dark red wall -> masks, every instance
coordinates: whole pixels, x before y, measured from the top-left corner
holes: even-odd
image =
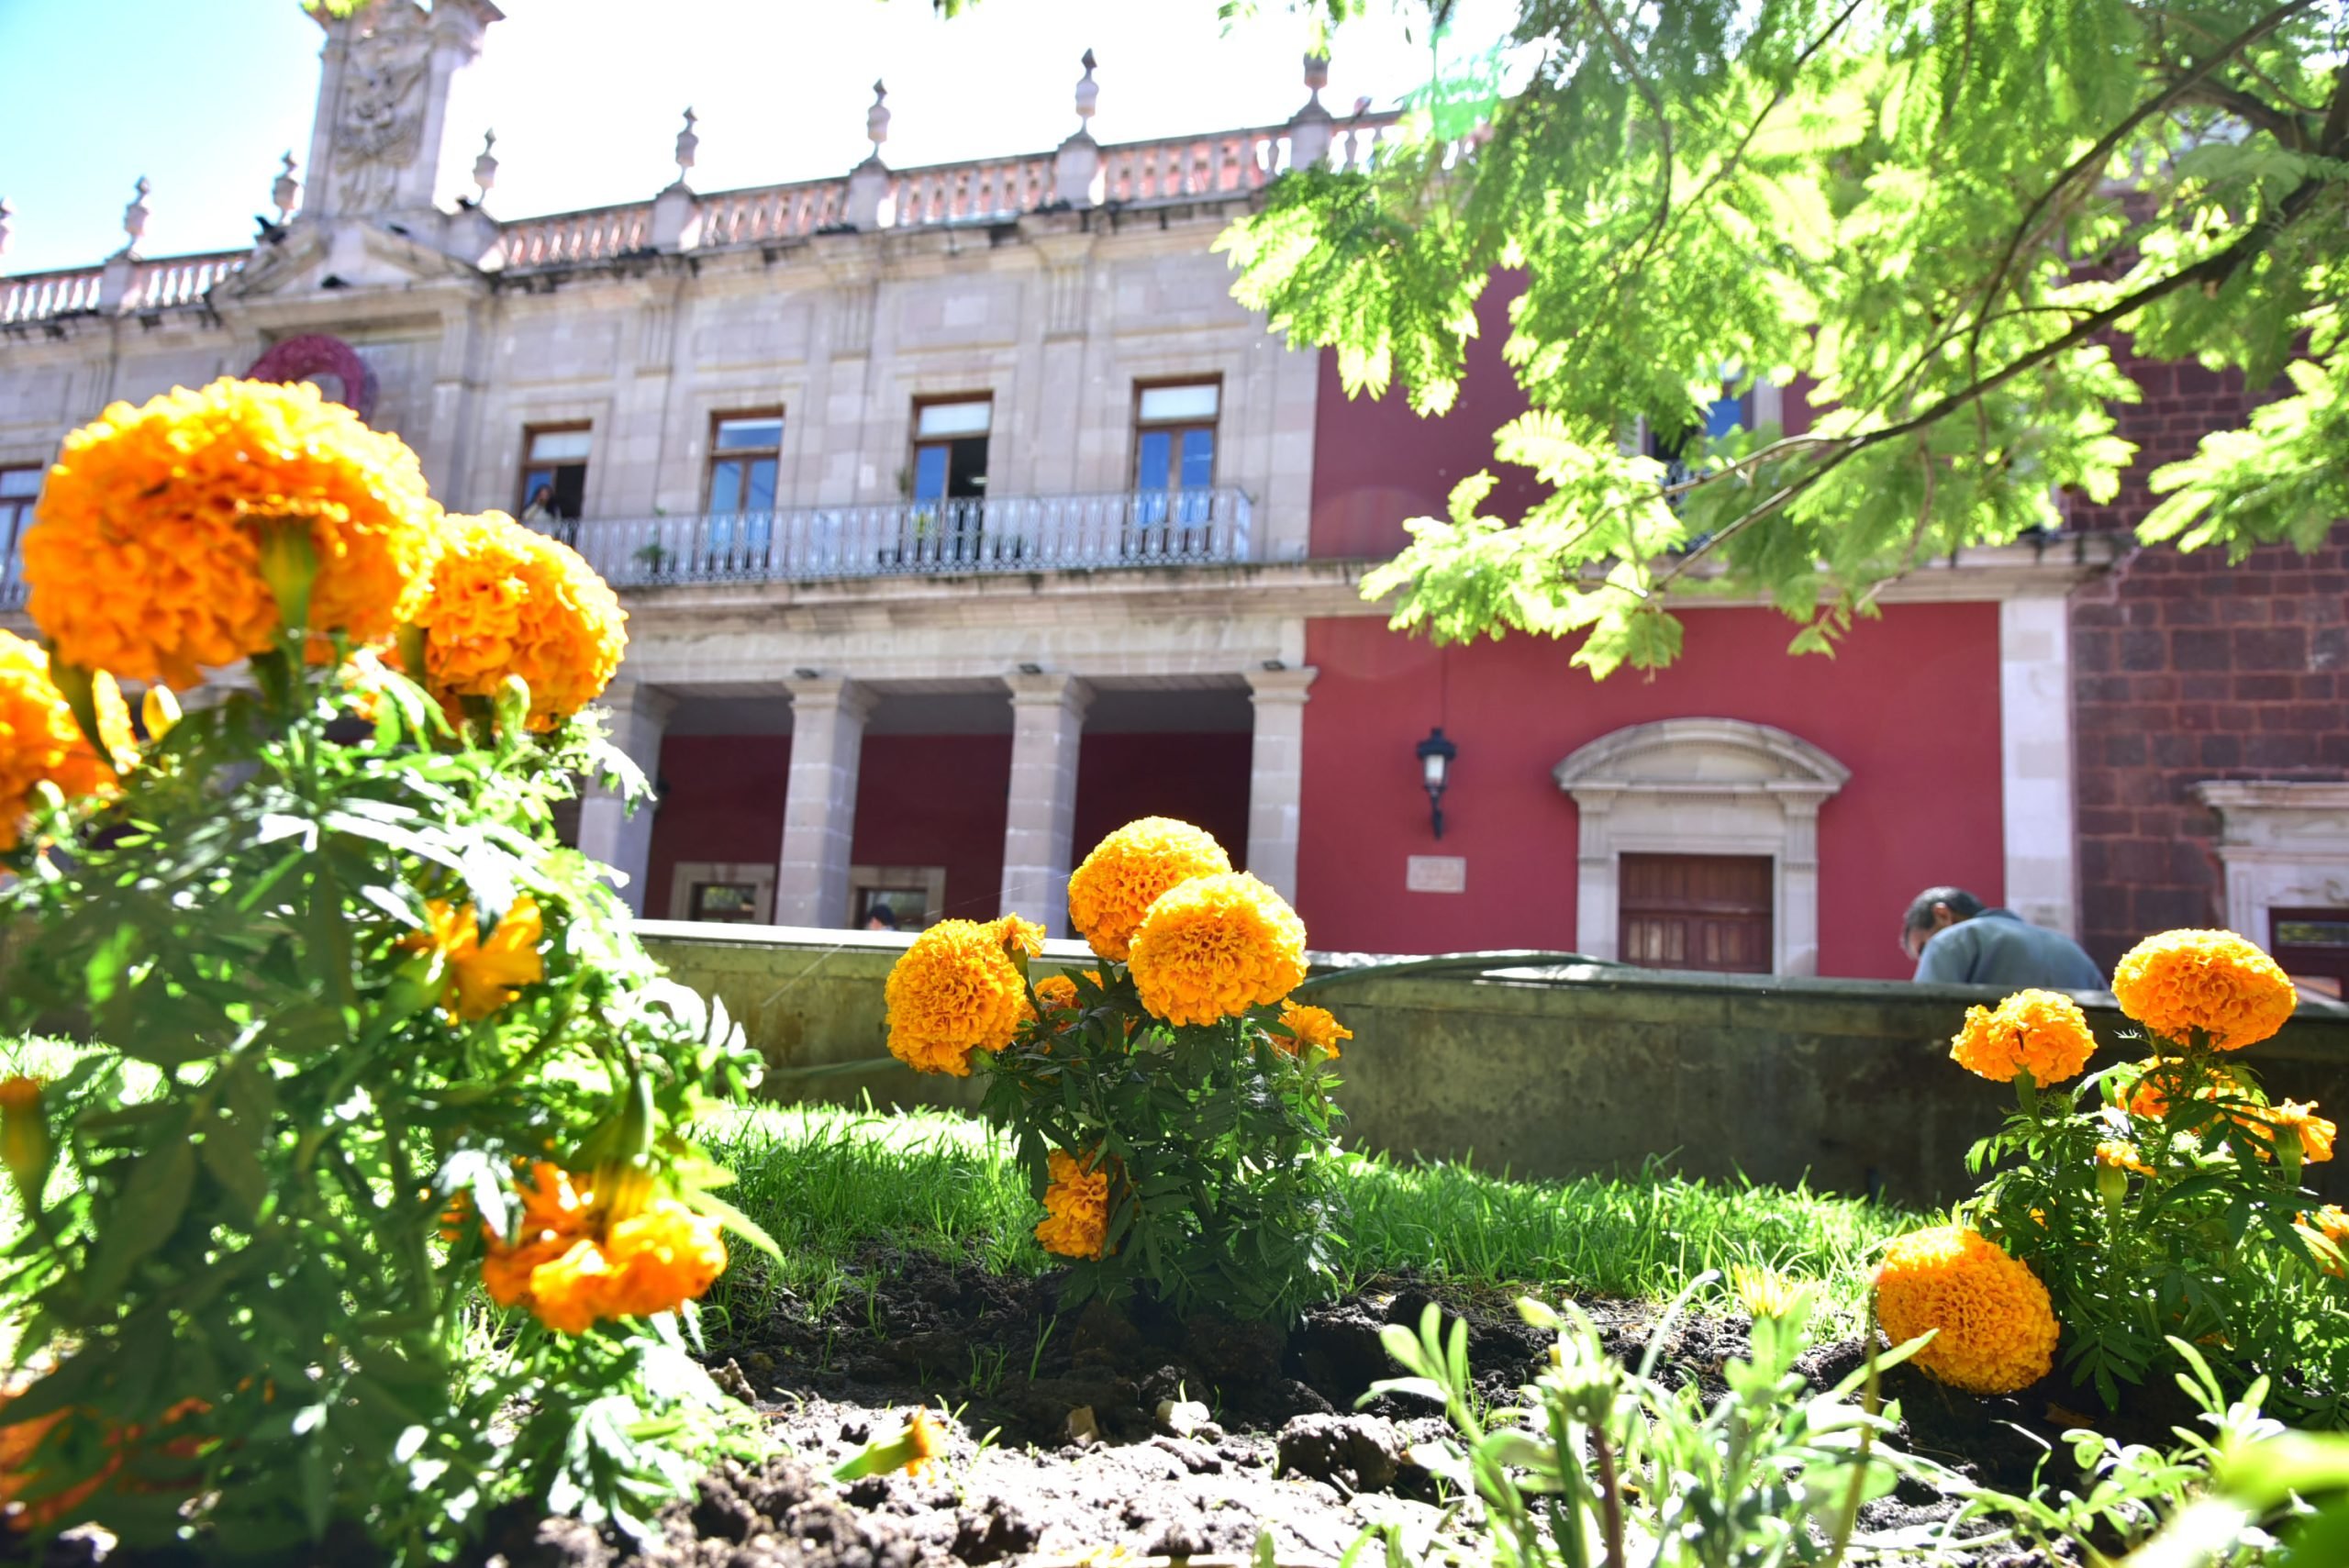
[[[941,736],[867,735],[863,741],[852,856],[854,864],[945,867],[945,916],[985,920],[998,916],[1012,740],[1008,734]]]
[[[2214,848],[2217,817],[2189,794],[2194,784],[2219,779],[2337,780],[2349,775],[2349,526],[2315,555],[2268,548],[2231,568],[2219,549],[2185,555],[2165,545],[2138,551],[2109,577],[2075,595],[2073,617],[2083,942],[2107,966],[2144,935],[2168,928],[2221,923],[2223,879]],[[2075,504],[2071,520],[2084,529],[2132,530],[2155,503],[2146,483],[2154,468],[2191,454],[2204,431],[2240,425],[2253,406],[2237,373],[2121,357],[2143,398],[2114,408],[2120,434],[2141,449],[2110,505]]]
[[[1298,906],[1317,949],[1432,953],[1513,947],[1575,949],[1576,811],[1550,773],[1575,748],[1626,726],[1675,717],[1723,717],[1775,725],[1819,746],[1852,770],[1854,778],[1821,811],[1821,973],[1905,977],[1895,933],[1909,898],[1933,883],[1958,883],[1994,901],[2004,892],[1996,605],[1900,605],[1857,627],[1834,660],[1787,655],[1791,624],[1758,608],[1689,611],[1684,657],[1651,681],[1627,671],[1598,684],[1569,665],[1572,645],[1522,636],[1445,650],[1389,631],[1375,617],[1309,622],[1308,660],[1320,670],[1307,706]],[[1442,843],[1432,840],[1413,746],[1440,720],[1458,746]],[[1407,893],[1405,857],[1417,853],[1461,854],[1468,861],[1465,895]]]
[[[654,822],[644,908],[648,917],[685,917],[685,910],[669,908],[671,881],[678,861],[772,862],[779,857],[790,751],[789,736],[672,736],[665,739],[657,773],[666,789]]]
[[[1224,846],[1236,869],[1244,869],[1252,739],[1247,732],[1086,734],[1081,745],[1073,853],[1080,861],[1107,833],[1137,817],[1155,815],[1174,817],[1207,829]]]

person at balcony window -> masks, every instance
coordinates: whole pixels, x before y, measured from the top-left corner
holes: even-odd
[[[528,527],[540,528],[556,517],[553,503],[552,485],[541,484],[530,493],[518,520]]]
[[[1904,918],[1901,940],[1904,952],[1917,963],[1916,982],[2097,991],[2105,989],[2105,979],[2096,963],[2078,944],[2063,933],[2030,924],[2004,907],[1986,907],[1978,898],[1960,887],[1943,885],[1927,889],[1914,898]]]
[[[869,910],[863,929],[874,932],[895,932],[899,929],[893,910],[886,904],[875,903]]]

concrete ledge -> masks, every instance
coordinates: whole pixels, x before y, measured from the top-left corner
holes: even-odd
[[[2007,1089],[1975,1078],[1948,1061],[1948,1041],[1971,1005],[1998,1000],[1999,990],[1890,982],[1672,973],[1588,962],[1538,963],[1487,954],[1463,969],[1392,970],[1366,955],[1319,954],[1312,1001],[1331,1007],[1354,1032],[1339,1066],[1349,1140],[1365,1149],[1457,1159],[1533,1177],[1631,1170],[1655,1155],[1691,1173],[1886,1194],[1908,1203],[1943,1203],[1966,1190],[1964,1153],[2012,1104]],[[885,1056],[883,983],[907,936],[646,920],[637,928],[649,949],[683,983],[724,1001],[776,1072],[768,1090],[777,1100],[852,1100],[868,1092],[877,1105],[974,1106],[975,1082],[915,1075],[889,1062],[850,1073],[810,1073]],[[2274,1093],[2349,1113],[2349,1007],[2311,1000],[2280,1036],[2244,1053]],[[2109,995],[2079,994],[2103,1047],[2092,1068],[2140,1055]],[[2330,1199],[2349,1195],[2337,1164],[2311,1167],[2310,1184]],[[1092,960],[1082,943],[1050,942],[1044,962],[1079,968]]]

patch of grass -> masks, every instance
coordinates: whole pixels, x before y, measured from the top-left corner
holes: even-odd
[[[1453,1162],[1399,1162],[1382,1156],[1351,1156],[1340,1184],[1352,1210],[1343,1267],[1348,1288],[1402,1269],[1477,1288],[1520,1287],[1630,1297],[1669,1297],[1702,1271],[1753,1262],[1824,1283],[1824,1307],[1853,1322],[1864,1303],[1870,1250],[1915,1220],[1900,1211],[1861,1200],[1760,1184],[1698,1182],[1653,1167],[1636,1175],[1528,1183]],[[1030,1235],[1038,1213],[1007,1145],[978,1119],[954,1113],[803,1106],[739,1111],[704,1130],[712,1153],[738,1175],[728,1196],[774,1236],[786,1255],[781,1265],[737,1244],[734,1263],[704,1304],[714,1337],[784,1310],[818,1314],[874,1288],[852,1268],[859,1251],[882,1244],[979,1260],[999,1273],[1038,1273],[1052,1263]]]

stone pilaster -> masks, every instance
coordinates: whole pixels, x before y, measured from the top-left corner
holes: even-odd
[[[849,921],[849,875],[863,734],[876,696],[870,689],[838,677],[810,677],[786,681],[793,706],[793,738],[774,905],[775,923],[840,929]]]
[[[2053,594],[2007,597],[1998,607],[2005,906],[2029,922],[2071,934],[2077,930],[2077,870],[2074,809],[2072,695],[2068,601]]]
[[[655,807],[648,802],[632,809],[613,792],[592,784],[581,798],[578,848],[589,857],[618,872],[622,896],[633,913],[642,916]],[[665,692],[619,681],[607,691],[602,706],[608,710],[612,741],[651,779],[657,779],[664,728],[677,700]]]
[[[1301,807],[1304,706],[1318,669],[1308,667],[1247,671],[1254,713],[1246,861],[1248,871],[1293,902],[1296,898]]]
[[[1041,923],[1049,936],[1059,937],[1067,929],[1067,883],[1072,870],[1075,795],[1084,717],[1093,696],[1090,686],[1063,672],[1008,676],[1013,711],[1014,733],[1005,836],[1000,909]]]

